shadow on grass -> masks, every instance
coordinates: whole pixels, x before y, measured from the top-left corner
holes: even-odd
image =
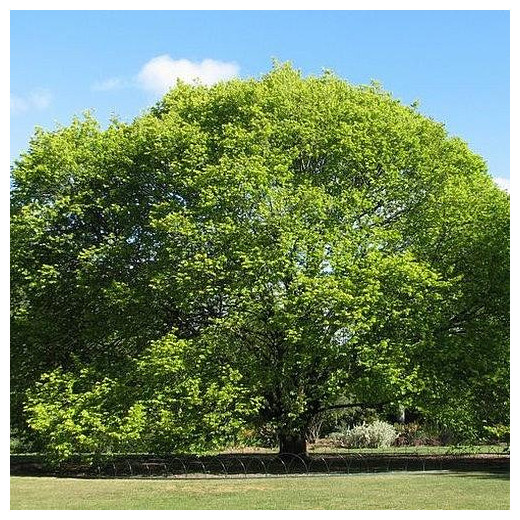
[[[489,472],[479,471],[475,472],[469,471],[450,471],[449,475],[456,477],[462,477],[466,478],[469,477],[479,479],[489,479],[510,480],[510,471],[487,471]]]
[[[480,478],[509,479],[509,456],[457,455],[411,455],[343,454],[332,453],[328,454],[293,455],[289,454],[276,455],[272,454],[225,454],[209,456],[177,455],[173,456],[133,455],[111,455],[90,463],[80,459],[72,460],[53,466],[47,463],[43,456],[21,457],[11,457],[11,475],[24,476],[46,476],[100,478],[131,477],[180,478],[253,477],[312,475],[342,475],[407,471],[405,472],[452,471],[465,476],[470,475]]]

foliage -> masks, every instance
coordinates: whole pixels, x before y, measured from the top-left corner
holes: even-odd
[[[374,408],[359,407],[352,407],[338,408],[326,410],[315,416],[311,424],[314,434],[311,440],[314,441],[320,438],[324,438],[334,432],[338,432],[355,426],[356,424],[369,423],[373,422],[379,419],[379,415]]]
[[[10,435],[10,454],[30,453],[35,452],[38,447],[34,444],[33,440],[28,436],[26,432],[20,432],[16,430],[11,430]]]
[[[416,422],[410,422],[412,423],[393,424],[397,434],[396,444],[400,446],[407,445],[417,445],[420,443],[418,441],[421,429],[421,425]]]
[[[176,452],[200,452],[221,447],[234,440],[244,427],[243,419],[254,410],[254,403],[240,383],[240,375],[229,366],[211,367],[201,361],[210,352],[194,349],[194,345],[171,334],[154,343],[137,359],[126,367],[125,376],[114,380],[95,373],[89,368],[81,369],[78,374],[57,369],[43,377],[30,394],[26,408],[30,426],[44,440],[46,451],[60,461],[78,453],[98,454],[113,452],[155,453]]]
[[[383,421],[375,421],[374,423],[358,425],[352,428],[348,428],[331,436],[335,441],[339,443],[341,447],[354,448],[373,448],[388,447],[392,445],[397,438],[398,434],[394,426]]]
[[[165,447],[185,441],[188,448],[207,443],[209,428],[222,429],[219,403],[226,403],[224,418],[244,422],[241,406],[229,404],[246,389],[260,406],[253,427],[271,424],[279,436],[305,435],[314,417],[345,396],[347,402],[412,404],[437,413],[452,396],[467,396],[468,420],[479,421],[474,408],[485,402],[494,411],[493,423],[508,421],[509,200],[487,174],[484,161],[439,125],[375,86],[353,86],[330,73],[306,79],[289,65],[279,65],[259,80],[235,80],[209,87],[178,84],[153,108],[128,124],[115,120],[104,130],[88,115],[50,133],[39,129],[12,171],[11,223],[12,357],[13,423],[23,428],[30,413],[32,425],[58,445],[78,444],[91,450],[105,442],[125,442],[141,430]],[[160,376],[162,362],[176,373],[157,345],[167,345],[172,331],[201,371],[179,379]],[[70,397],[71,405],[56,411],[59,423],[39,408],[62,392]],[[126,373],[129,362],[141,385],[132,384]],[[155,348],[161,362],[151,362],[148,348]],[[27,412],[22,411],[27,389],[31,395]],[[104,416],[106,407],[116,406],[117,414]],[[193,421],[200,419],[200,439]]]
[[[510,425],[497,424],[490,426],[485,426],[484,429],[487,434],[489,439],[495,442],[505,442],[510,443]]]

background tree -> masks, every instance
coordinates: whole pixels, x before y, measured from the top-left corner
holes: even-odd
[[[355,87],[329,73],[306,79],[286,64],[257,80],[234,80],[211,87],[177,85],[151,110],[128,125],[115,121],[103,132],[91,117],[51,133],[37,132],[28,151],[13,168],[12,218],[13,388],[16,420],[26,421],[20,410],[26,392],[43,373],[59,368],[77,374],[85,365],[108,377],[117,377],[122,363],[141,359],[149,345],[175,330],[176,337],[210,353],[205,363],[232,367],[249,394],[260,399],[256,422],[272,424],[279,436],[281,452],[304,452],[307,431],[313,417],[346,396],[345,402],[412,404],[432,411],[465,388],[470,409],[493,394],[507,409],[509,261],[508,244],[508,196],[494,185],[483,161],[441,126],[398,101],[375,85]]]

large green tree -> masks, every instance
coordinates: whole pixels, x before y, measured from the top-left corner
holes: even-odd
[[[328,72],[319,77],[304,78],[290,66],[282,64],[259,80],[235,80],[209,87],[178,84],[156,106],[129,124],[114,121],[103,131],[91,116],[51,132],[38,131],[12,172],[12,379],[14,423],[25,423],[27,417],[21,410],[29,388],[31,403],[45,406],[33,392],[42,373],[78,374],[88,366],[100,382],[106,376],[132,387],[132,373],[157,341],[172,334],[208,364],[227,367],[216,379],[226,389],[225,373],[233,374],[237,395],[225,401],[238,415],[246,388],[259,424],[270,424],[279,435],[281,451],[305,452],[305,436],[314,416],[332,406],[355,402],[409,404],[433,411],[466,395],[467,417],[477,422],[480,404],[491,401],[497,423],[507,415],[509,288],[509,199],[488,176],[485,163],[460,140],[449,136],[442,125],[422,116],[415,107],[405,106],[377,86],[353,86]],[[164,401],[164,410],[179,414],[181,397]],[[163,380],[172,396],[179,379]],[[33,424],[39,424],[34,405],[27,407]],[[122,379],[121,366],[133,367]],[[135,393],[134,403],[146,398]]]

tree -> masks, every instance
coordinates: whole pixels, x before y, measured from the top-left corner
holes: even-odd
[[[152,343],[175,331],[176,337],[204,353],[211,346],[207,363],[232,367],[251,396],[260,400],[256,421],[271,424],[279,434],[281,452],[304,452],[306,432],[315,415],[330,407],[358,402],[425,405],[430,410],[463,387],[472,394],[489,395],[478,380],[494,381],[492,391],[504,397],[508,363],[509,197],[494,185],[482,160],[440,125],[399,102],[376,85],[355,87],[327,72],[320,77],[304,78],[289,65],[280,65],[259,80],[234,80],[211,87],[178,84],[155,107],[129,124],[114,121],[105,131],[89,116],[53,132],[39,132],[12,171],[13,405],[18,419],[25,393],[43,374],[58,368],[75,373],[87,366],[111,378],[128,359],[139,360]]]

